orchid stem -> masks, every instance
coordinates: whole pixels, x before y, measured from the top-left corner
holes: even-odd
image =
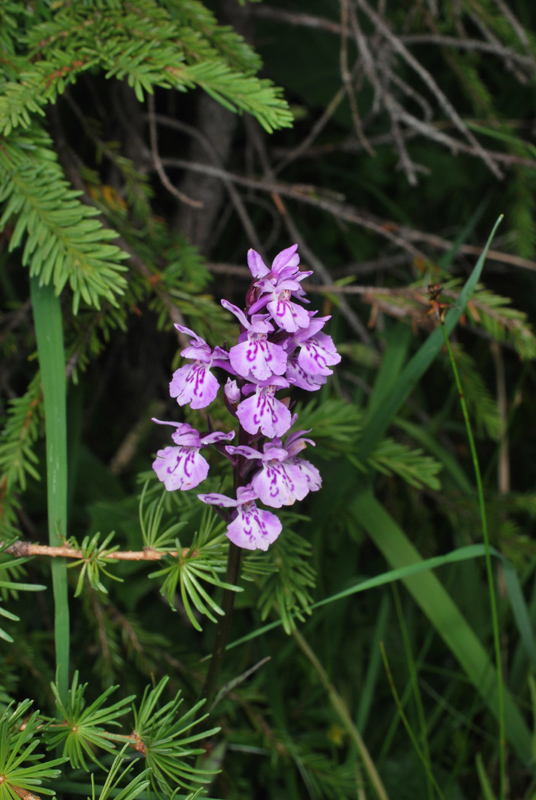
[[[218,680],[221,670],[228,640],[236,592],[229,589],[224,589],[221,606],[224,613],[218,622],[214,647],[210,664],[203,689],[202,696],[206,701],[205,710],[209,712],[215,696]],[[242,549],[230,542],[225,582],[234,586],[237,584],[240,571]]]

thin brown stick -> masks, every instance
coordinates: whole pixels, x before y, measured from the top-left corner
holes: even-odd
[[[154,114],[154,121],[159,124],[185,133],[197,139],[207,154],[212,160],[216,166],[223,167],[221,159],[212,144],[205,135],[204,135],[194,127],[185,123],[160,114]],[[223,182],[249,239],[251,245],[263,256],[263,248],[252,221],[248,213],[245,205],[240,195],[234,186],[232,181],[223,179]]]
[[[158,145],[157,130],[155,120],[155,114],[154,99],[153,95],[148,94],[149,122],[149,129],[152,157],[158,175],[162,183],[169,192],[182,202],[195,208],[202,208],[204,204],[200,201],[194,199],[187,196],[175,187],[171,182],[165,172],[158,150]]]
[[[401,34],[398,38],[402,43],[410,45],[428,44],[493,54],[502,59],[510,59],[526,66],[533,66],[533,59],[529,56],[521,54],[512,48],[499,43],[494,43],[475,39],[436,34],[419,33],[417,34]],[[340,36],[342,32],[342,25],[338,22],[325,18],[305,13],[293,12],[263,4],[253,8],[251,14],[255,16],[282,22],[301,27],[306,27]]]
[[[166,158],[161,160],[167,166],[183,168],[224,178],[228,178],[239,184],[255,189],[287,197],[322,209],[343,220],[355,223],[375,232],[417,257],[426,258],[424,254],[405,240],[392,233],[393,225],[374,220],[371,215],[363,213],[351,206],[342,204],[321,196],[322,190],[312,186],[292,185],[249,178],[237,175],[209,165],[192,162],[176,158]]]
[[[2,550],[18,558],[39,556],[46,557],[60,557],[80,560],[85,558],[82,550],[66,545],[55,547],[18,541]],[[169,556],[175,557],[179,556],[184,557],[189,553],[189,548],[184,548],[180,551],[162,551],[147,547],[140,551],[113,551],[100,554],[100,558],[129,561],[158,561]],[[0,541],[0,548],[5,544]]]

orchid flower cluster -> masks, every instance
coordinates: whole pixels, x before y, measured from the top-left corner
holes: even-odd
[[[241,548],[265,550],[281,534],[282,524],[275,513],[257,506],[258,501],[272,509],[290,505],[321,487],[321,477],[316,467],[298,455],[312,440],[303,436],[311,431],[288,432],[298,418],[290,412],[290,398],[279,399],[275,394],[292,386],[311,391],[320,389],[341,359],[331,337],[321,331],[330,316],[316,317],[317,311],[309,311],[300,303],[309,303],[300,282],[313,273],[300,270],[296,244],[278,253],[269,270],[256,250],[248,250],[248,264],[253,280],[247,293],[245,311],[225,300],[221,304],[238,319],[241,331],[236,345],[227,350],[220,347],[212,348],[194,332],[178,323],[175,327],[190,338],[190,344],[180,354],[190,361],[174,373],[170,385],[170,395],[182,406],[189,404],[193,410],[206,408],[214,401],[221,386],[211,369],[220,368],[229,373],[224,389],[225,405],[238,422],[238,446],[227,444],[236,434],[212,431],[203,436],[188,424],[153,420],[176,428],[171,436],[175,444],[158,451],[152,467],[168,491],[195,489],[208,476],[209,464],[200,451],[212,444],[233,464],[236,497],[232,498],[218,493],[197,494],[201,502],[229,509],[225,514],[228,539]]]

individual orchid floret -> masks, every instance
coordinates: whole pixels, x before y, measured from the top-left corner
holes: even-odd
[[[213,351],[204,340],[192,331],[184,326],[176,324],[177,330],[191,337],[193,342],[180,352],[184,357],[194,359],[193,363],[184,366],[175,371],[169,386],[170,396],[177,399],[178,404],[182,406],[190,403],[192,409],[199,409],[207,407],[216,397],[219,387],[218,381],[210,371],[212,366],[223,366],[228,369],[228,353],[217,346]]]
[[[205,503],[225,507],[236,508],[236,514],[227,527],[227,536],[236,546],[250,550],[260,549],[266,551],[281,533],[282,523],[275,514],[266,510],[257,508],[255,501],[258,497],[254,489],[249,485],[237,488],[237,496],[236,500],[221,494],[215,493],[198,495],[199,499]]]
[[[293,334],[300,329],[308,327],[310,318],[306,309],[290,300],[293,293],[303,298],[303,291],[298,281],[293,279],[287,279],[278,283],[275,287],[268,281],[264,281],[261,287],[263,294],[249,309],[250,314],[254,314],[262,308],[266,306],[272,318],[280,328]]]
[[[297,250],[299,245],[295,244],[280,252],[273,260],[271,270],[268,269],[259,253],[252,249],[249,250],[247,255],[248,265],[253,277],[257,279],[267,278],[271,279],[273,278],[277,279],[292,276],[299,272],[299,266],[300,259]]]
[[[301,500],[311,491],[317,491],[321,485],[320,472],[309,462],[295,456],[306,446],[306,442],[315,443],[308,439],[299,438],[306,431],[301,431],[289,437],[284,446],[278,438],[264,444],[264,453],[247,446],[238,446],[226,445],[225,450],[232,455],[239,455],[259,462],[260,469],[253,477],[251,483],[263,503],[272,507],[279,508],[284,505],[291,505],[297,500]]]
[[[334,373],[329,367],[337,364],[341,361],[341,357],[337,351],[331,337],[321,331],[326,321],[330,319],[330,316],[315,318],[311,317],[309,326],[296,332],[287,342],[285,346],[289,352],[295,346],[299,347],[298,364],[305,374],[314,376],[321,375],[326,376]]]
[[[273,332],[274,328],[265,315],[254,315],[250,323],[243,311],[229,302],[222,300],[222,305],[239,319],[245,330],[239,339],[239,343],[231,348],[229,353],[230,363],[236,373],[248,380],[265,380],[274,375],[283,375],[286,369],[287,361],[287,354],[281,346],[268,341],[268,334]]]
[[[236,406],[240,402],[241,398],[241,393],[236,380],[232,380],[231,378],[228,378],[224,388],[224,393],[226,401],[232,406]]]
[[[175,426],[176,430],[172,434],[172,438],[177,446],[169,446],[157,452],[157,456],[152,466],[158,478],[165,486],[168,491],[183,490],[188,490],[197,486],[208,476],[209,465],[205,458],[200,454],[200,449],[216,442],[233,440],[235,433],[213,432],[201,437],[198,431],[186,423],[176,423],[163,421],[153,418],[153,421],[159,424]]]
[[[318,391],[327,381],[327,376],[320,374],[311,374],[303,369],[299,362],[299,353],[294,353],[288,358],[286,376],[290,384],[307,391]]]
[[[283,436],[289,429],[291,425],[291,414],[287,406],[281,401],[275,397],[275,392],[280,388],[285,388],[289,386],[289,382],[284,378],[276,376],[264,381],[259,381],[255,387],[248,383],[243,389],[243,394],[254,394],[241,402],[237,408],[237,416],[242,427],[249,433],[253,435],[260,431],[264,436],[270,438]]]

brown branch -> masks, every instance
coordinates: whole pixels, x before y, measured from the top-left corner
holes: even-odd
[[[369,214],[363,213],[351,206],[342,204],[321,195],[323,190],[313,186],[296,184],[292,185],[249,178],[232,173],[209,165],[192,162],[176,158],[164,158],[163,163],[167,166],[176,167],[213,175],[217,177],[230,179],[236,183],[258,190],[290,198],[322,209],[331,213],[337,218],[360,225],[365,228],[371,230],[387,239],[397,246],[417,257],[426,258],[425,255],[407,241],[392,233],[393,227],[398,227],[382,221],[377,221]]]
[[[2,550],[18,558],[39,556],[50,557],[60,557],[80,560],[85,558],[82,550],[66,545],[55,547],[34,544],[18,541]],[[112,551],[99,554],[99,558],[115,560],[134,561],[158,561],[168,556],[175,557],[180,556],[184,558],[189,552],[189,548],[184,548],[180,551],[160,551],[146,546],[142,551]],[[0,549],[4,544],[0,542]]]
[[[214,147],[208,138],[194,127],[185,123],[160,114],[154,114],[154,120],[159,124],[185,133],[197,139],[201,146],[216,166],[223,167],[222,161]],[[263,249],[261,243],[249,214],[241,197],[231,181],[223,179],[223,182],[227,190],[252,246],[263,255]]]
[[[203,208],[204,203],[189,197],[178,189],[172,184],[164,170],[158,150],[158,142],[157,129],[155,119],[155,111],[154,96],[148,93],[149,125],[149,129],[152,159],[158,175],[162,183],[167,190],[181,202],[194,208]]]
[[[428,44],[456,48],[493,54],[501,58],[514,60],[525,66],[533,66],[533,58],[522,54],[502,44],[482,41],[477,39],[461,38],[444,35],[426,34],[402,34],[397,37],[402,43],[410,45]],[[276,21],[285,22],[292,25],[310,28],[341,36],[343,29],[341,24],[333,20],[304,13],[288,11],[263,4],[252,8],[251,13],[255,16]]]

